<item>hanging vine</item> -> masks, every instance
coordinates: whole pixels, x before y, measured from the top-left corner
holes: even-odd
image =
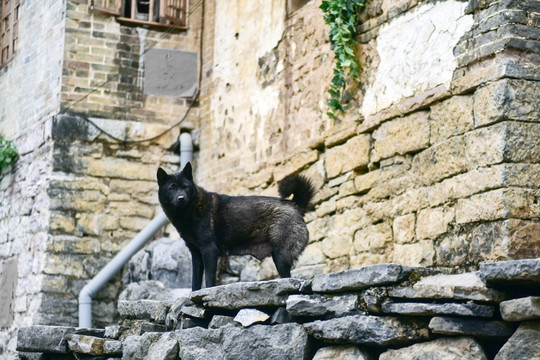
[[[0,173],[6,168],[14,163],[16,156],[17,158],[18,152],[14,146],[12,141],[5,140],[1,134],[0,137]]]
[[[333,50],[335,54],[336,64],[333,77],[328,92],[330,96],[328,103],[330,110],[327,114],[331,119],[336,119],[337,112],[343,113],[342,99],[346,84],[346,81],[349,77],[357,81],[359,80],[361,67],[356,57],[358,16],[360,10],[364,7],[367,0],[329,0],[327,1],[322,1],[320,8],[323,12],[323,17],[326,23],[330,28],[329,34]]]

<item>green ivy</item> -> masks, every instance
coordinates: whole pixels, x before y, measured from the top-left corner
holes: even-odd
[[[0,172],[1,172],[8,167],[14,163],[18,153],[14,146],[12,141],[5,140],[1,134],[0,136]]]
[[[329,35],[336,60],[336,66],[334,70],[334,75],[328,92],[330,96],[328,103],[330,110],[327,114],[330,118],[335,119],[338,111],[343,113],[342,96],[346,85],[346,81],[348,77],[352,78],[358,81],[360,76],[361,67],[355,56],[357,43],[356,41],[358,21],[358,15],[362,7],[364,7],[367,0],[330,0],[328,1],[322,1],[320,8],[323,12],[323,16],[326,24],[330,27]]]

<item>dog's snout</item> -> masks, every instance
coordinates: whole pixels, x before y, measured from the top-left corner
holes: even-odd
[[[184,199],[184,195],[179,195],[177,198],[178,202],[179,201]]]

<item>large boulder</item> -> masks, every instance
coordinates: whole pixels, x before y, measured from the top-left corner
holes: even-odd
[[[168,238],[161,238],[150,243],[134,255],[128,264],[128,271],[124,277],[124,285],[149,280],[156,280],[161,282],[165,287],[172,288],[191,288],[191,276],[192,270],[191,255],[183,240],[172,239]]]
[[[305,358],[308,336],[301,324],[286,324],[270,326],[260,325],[255,325],[248,328],[243,328],[232,326],[227,326],[216,329],[192,328],[175,332],[180,346],[179,354],[181,359],[202,360],[212,359],[235,360],[250,360],[254,359],[277,360],[288,359],[292,360]]]

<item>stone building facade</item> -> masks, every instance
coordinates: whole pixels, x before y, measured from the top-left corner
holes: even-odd
[[[0,259],[3,289],[12,289],[8,320],[0,326],[0,354],[14,354],[16,328],[37,324],[76,325],[77,293],[157,212],[155,172],[159,165],[175,171],[179,157],[172,152],[179,127],[152,141],[134,144],[112,140],[89,123],[88,119],[119,138],[129,140],[147,139],[162,132],[181,118],[193,102],[179,97],[146,94],[142,54],[158,40],[158,48],[196,52],[200,57],[200,96],[180,128],[191,131],[196,145],[195,177],[207,190],[237,194],[277,195],[277,183],[288,174],[302,172],[310,177],[318,189],[314,211],[306,215],[311,240],[292,274],[300,278],[382,262],[471,270],[484,261],[539,257],[540,245],[540,117],[537,98],[540,91],[540,7],[536,1],[370,0],[361,15],[358,55],[363,67],[361,82],[349,84],[345,99],[346,113],[334,121],[327,118],[327,89],[332,76],[333,56],[318,1],[190,1],[189,28],[166,33],[166,28],[146,27],[119,21],[116,17],[89,9],[86,0],[26,0],[21,3],[17,49],[13,60],[0,71],[0,132],[15,142],[20,154],[17,165],[0,178]],[[115,321],[115,302],[122,285],[118,275],[95,298],[94,317],[97,327]],[[258,280],[276,276],[271,261],[263,261],[254,272]],[[169,225],[163,233],[177,236]],[[16,272],[16,282],[5,279]]]

